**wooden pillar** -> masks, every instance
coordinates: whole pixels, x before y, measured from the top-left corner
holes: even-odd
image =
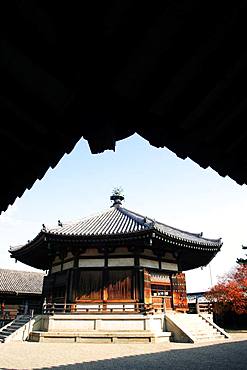
[[[104,254],[104,261],[105,261],[103,270],[102,285],[102,294],[103,306],[103,310],[106,309],[107,309],[107,303],[106,305],[108,298],[108,290],[107,285],[109,280],[108,265],[108,248],[104,246],[101,248],[101,252],[105,253]]]
[[[174,296],[173,287],[173,283],[172,274],[169,275],[170,280],[171,292],[171,305],[173,311],[174,309]]]
[[[137,286],[139,301],[140,303],[144,303],[144,271],[142,268],[137,270]]]
[[[80,270],[78,269],[72,270],[73,272],[73,273],[71,277],[71,282],[72,280],[71,287],[71,301],[74,302],[75,302],[77,296],[79,292],[78,293],[80,281]]]
[[[108,291],[107,287],[108,279],[108,270],[109,269],[105,268],[103,270],[103,277],[102,281],[103,279],[102,288],[102,298],[103,302],[106,302],[108,298]]]
[[[50,242],[47,242],[47,246],[48,254],[47,252],[49,263],[49,273],[47,274],[51,275],[52,266],[53,260],[55,256],[54,249],[53,251],[52,246]]]
[[[73,269],[69,269],[68,271],[67,284],[67,303],[72,303],[73,301],[73,281],[74,271]]]
[[[133,269],[132,272],[132,299],[136,300],[134,301],[139,301],[139,297],[138,280],[138,271],[135,269]]]
[[[67,309],[67,305],[69,298],[69,292],[70,276],[70,270],[67,270],[66,275],[65,289],[64,296],[64,307],[66,311]]]
[[[151,288],[151,281],[149,271],[146,269],[144,269],[144,303],[146,304],[150,304],[152,303]]]

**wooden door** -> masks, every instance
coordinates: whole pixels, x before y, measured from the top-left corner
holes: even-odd
[[[174,309],[178,311],[184,311],[182,312],[188,311],[188,306],[186,288],[185,274],[183,273],[179,273],[177,274],[172,276],[172,287],[173,305]]]
[[[163,311],[169,310],[172,309],[172,303],[171,286],[172,285],[163,283],[158,282],[160,283],[152,283],[151,286],[152,301],[154,309],[158,311],[162,310]]]

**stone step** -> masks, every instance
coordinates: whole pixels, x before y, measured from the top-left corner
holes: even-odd
[[[209,337],[217,339],[218,338],[223,338],[224,340],[225,336],[224,335],[218,332],[216,333],[199,333],[195,334],[195,337]]]
[[[201,333],[201,332],[204,333],[210,333],[212,334],[220,332],[215,328],[201,328],[201,327],[197,329],[195,328],[190,328],[189,327],[190,331]]]
[[[180,317],[180,318],[175,317],[175,320],[179,320],[185,322],[190,322],[199,323],[203,321],[201,318],[192,319],[188,318],[184,318]]]
[[[0,341],[2,342],[6,341],[4,340],[11,335],[19,329],[23,327],[29,320],[29,319],[27,316],[25,319],[23,318],[15,321],[9,325],[5,328],[3,328],[0,332]]]
[[[14,324],[23,325],[30,321],[31,320],[19,320],[14,322],[16,323]]]
[[[183,323],[187,325],[198,327],[202,327],[200,326],[207,327],[213,327],[213,325],[211,325],[206,322],[200,321],[202,322],[197,323],[188,321],[184,321],[180,320],[182,321],[175,320],[178,322]]]
[[[176,314],[172,316],[170,316],[170,317],[179,328],[183,331],[188,332],[186,333],[197,341],[220,340],[225,339],[225,336],[215,327],[209,322],[205,320],[200,316],[196,315],[190,315]]]
[[[9,336],[11,333],[2,333],[1,331],[0,336],[1,338],[5,338]]]
[[[28,320],[26,321],[17,321],[13,324],[20,325],[22,325],[20,326],[24,325],[30,321]]]
[[[127,331],[97,331],[75,332],[31,332],[29,341],[54,342],[73,342],[96,343],[132,343],[136,342],[140,343],[161,342],[169,342],[171,334],[170,332],[162,332],[157,334],[150,331],[135,331]]]
[[[220,338],[221,334],[219,333],[212,334],[210,333],[196,333],[195,336],[198,337],[205,337],[209,336],[214,337],[218,337],[219,336]]]
[[[187,326],[195,329],[196,330],[201,330],[199,329],[208,330],[217,330],[216,328],[212,326],[208,326],[208,325],[202,323],[202,324],[197,326],[195,325],[191,325],[188,323],[184,323],[184,326]]]
[[[187,319],[186,320],[180,319],[176,319],[173,321],[182,322],[180,323],[184,322],[182,323],[188,323],[192,325],[196,325],[200,326],[203,322],[202,320],[200,321],[193,320],[191,321]],[[205,324],[209,325],[206,321]]]
[[[22,327],[23,325],[24,324],[17,325],[19,324],[12,324],[8,326],[8,327],[16,330]]]
[[[8,329],[5,329],[1,331],[1,334],[12,334],[13,331],[12,331]]]
[[[189,326],[195,328],[201,328],[214,329],[215,327],[211,325],[209,325],[202,323],[199,325],[194,325],[193,323],[191,324],[188,322],[181,322],[181,324],[183,324],[187,326]]]
[[[18,329],[11,326],[10,326],[2,330],[5,331],[7,331],[5,330],[12,332],[16,331]],[[19,330],[19,327],[18,328]]]
[[[8,337],[6,335],[2,334],[0,334],[0,338],[3,338],[1,339]]]
[[[25,317],[17,318],[16,317],[15,322],[26,322],[30,320],[32,318],[28,316]]]
[[[196,330],[198,331],[194,330],[188,329],[190,333],[194,335],[199,334],[207,334],[214,335],[219,333],[220,334],[218,331],[214,331],[200,330]]]
[[[207,341],[216,341],[214,340],[218,341],[221,340],[225,340],[224,336],[223,335],[221,336],[216,338],[214,337],[206,337],[200,338],[202,337],[196,338],[196,341],[200,342]]]
[[[145,337],[148,336],[158,336],[156,335],[167,337],[165,336],[170,336],[171,332],[161,332],[157,334],[151,331],[146,330],[140,331],[123,330],[113,331],[94,330],[92,331],[72,331],[74,332],[66,331],[51,331],[47,332],[41,331],[35,331],[31,333],[33,333],[45,336],[65,336],[63,335],[70,336],[121,336],[130,336],[134,337],[138,335]]]

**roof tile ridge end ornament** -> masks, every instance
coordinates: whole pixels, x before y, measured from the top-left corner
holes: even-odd
[[[146,216],[141,215],[136,212],[129,210],[123,207],[120,207],[117,209],[125,215],[129,217],[140,225],[144,226],[149,229],[153,228],[155,223],[155,220],[150,218]]]

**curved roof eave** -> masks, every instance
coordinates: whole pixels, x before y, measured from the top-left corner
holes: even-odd
[[[19,252],[20,251],[25,251],[31,248],[35,247],[44,241],[46,236],[46,232],[45,232],[42,230],[41,230],[34,239],[23,245],[17,246],[10,246],[9,251],[11,254],[15,254]]]

